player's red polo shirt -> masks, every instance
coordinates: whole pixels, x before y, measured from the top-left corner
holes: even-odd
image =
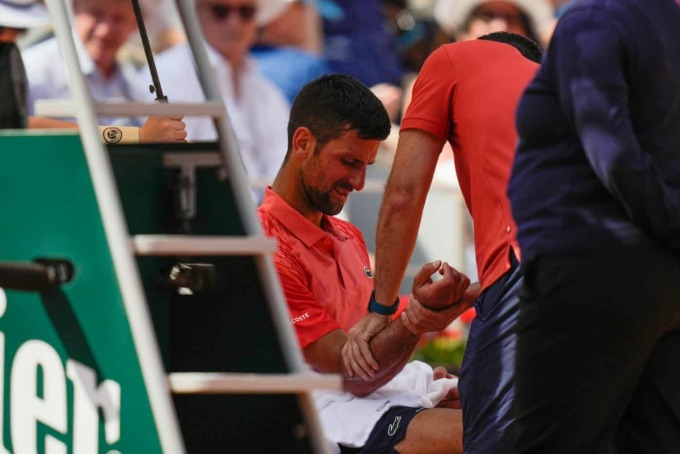
[[[522,56],[517,49],[507,44],[482,40],[471,40],[442,46],[430,55],[416,80],[411,101],[401,125],[401,130],[414,129],[423,130],[451,143],[460,187],[474,222],[474,238],[478,270],[482,290],[488,287],[510,268],[509,257],[510,247],[519,258],[519,249],[516,239],[516,230],[506,193],[517,140],[515,113],[521,95],[537,71],[538,65]]]
[[[373,286],[371,270],[364,240],[358,229],[346,222],[330,216],[323,216],[320,228],[300,214],[271,189],[267,189],[258,213],[265,233],[278,239],[279,245],[274,260],[288,304],[292,321],[302,349],[331,331],[339,328],[346,331],[360,320],[367,312],[367,306]]]

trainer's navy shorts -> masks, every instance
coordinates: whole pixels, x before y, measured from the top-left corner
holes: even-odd
[[[520,267],[513,253],[511,253],[511,268],[481,294],[475,303],[476,315],[472,323],[468,337],[465,354],[459,380],[459,389],[462,401],[464,433],[463,442],[465,454],[492,454],[509,452],[511,440],[508,427],[512,421],[513,381],[515,363],[516,341],[515,328],[519,312],[519,293],[522,286]]]

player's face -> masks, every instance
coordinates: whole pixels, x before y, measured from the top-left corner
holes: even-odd
[[[308,157],[301,171],[301,179],[303,194],[309,209],[329,215],[339,214],[352,191],[360,191],[364,186],[367,167],[375,161],[380,141],[376,140],[364,140],[359,137],[356,130],[345,131],[339,138],[330,141],[322,148]]]
[[[74,4],[75,22],[75,28],[88,53],[98,68],[106,74],[114,67],[116,53],[127,40],[136,28],[135,16],[130,2],[121,0],[76,0]]]
[[[197,0],[196,5],[197,13],[202,26],[205,38],[209,45],[234,66],[239,66],[256,39],[257,27],[256,21],[257,5],[256,0]]]

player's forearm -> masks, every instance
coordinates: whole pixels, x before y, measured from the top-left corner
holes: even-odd
[[[396,376],[410,359],[420,337],[407,329],[400,318],[392,322],[372,339],[369,344],[374,357],[380,366],[371,380],[366,381],[359,376],[345,378],[345,389],[359,396],[365,396],[383,386]]]

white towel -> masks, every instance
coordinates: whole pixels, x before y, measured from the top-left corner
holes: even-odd
[[[414,361],[407,364],[402,371],[389,382],[366,397],[358,397],[346,391],[314,391],[314,397],[326,438],[349,447],[360,447],[365,444],[373,428],[383,414],[391,407],[400,406],[432,408],[445,398],[449,391],[457,387],[458,379],[433,379],[433,369],[427,364],[418,361]]]

